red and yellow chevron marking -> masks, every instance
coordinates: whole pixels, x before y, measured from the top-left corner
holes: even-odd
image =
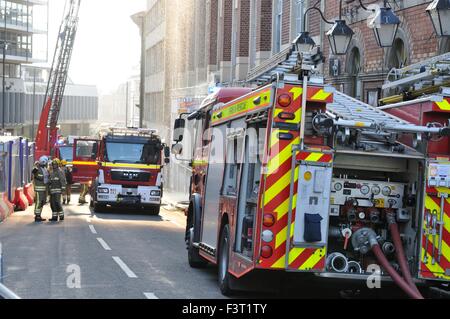
[[[444,203],[444,221],[445,225],[443,230],[442,253],[440,264],[437,260],[439,240],[439,233],[436,237],[435,248],[435,255],[436,263],[432,265],[433,251],[433,236],[431,235],[427,236],[425,232],[425,223],[423,223],[423,227],[424,235],[422,239],[421,259],[420,268],[420,276],[429,279],[436,279],[450,281],[450,276],[446,275],[446,273],[450,268],[450,199],[446,199]],[[426,195],[425,202],[425,208],[431,212],[436,211],[437,213],[438,220],[440,220],[441,213],[440,209],[441,199],[435,196]],[[424,263],[425,252],[428,256],[428,260],[427,264]],[[429,241],[427,251],[425,251],[427,240]],[[436,193],[440,193],[439,189],[444,190],[441,188],[436,188]]]
[[[450,98],[444,98],[442,102],[434,102],[433,106],[433,110],[435,111],[446,112],[450,112]]]
[[[273,213],[277,218],[276,224],[270,229],[274,231],[275,239],[273,256],[269,259],[261,259],[258,267],[269,269],[285,269],[286,258],[289,259],[288,266],[289,270],[306,271],[319,271],[325,268],[326,247],[321,249],[311,248],[303,248],[293,247],[288,253],[286,250],[289,206],[291,201],[290,194],[291,181],[293,182],[295,191],[292,200],[293,210],[295,210],[299,175],[299,167],[294,168],[294,172],[292,172],[292,166],[293,146],[300,143],[299,132],[273,129],[270,141],[269,159],[265,171],[265,192],[262,198],[262,206],[265,213]],[[294,103],[289,107],[287,111],[295,114],[295,119],[288,122],[296,124],[301,122],[301,104],[299,99],[303,92],[301,88],[289,86],[286,86],[285,90],[293,95],[294,99]],[[325,99],[329,97],[326,93],[316,89],[310,93],[318,99],[321,98]],[[289,133],[293,136],[292,140],[279,140],[279,133]],[[295,214],[293,214],[290,234],[293,239],[295,224]],[[279,113],[283,111],[276,108],[274,112],[274,120],[276,120]],[[328,160],[333,161],[332,157]]]
[[[333,155],[330,153],[310,152],[300,152],[297,156],[297,160],[300,161],[310,162],[321,163],[332,163],[333,161]]]

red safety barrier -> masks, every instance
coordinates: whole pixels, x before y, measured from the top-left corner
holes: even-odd
[[[24,193],[24,189],[22,188],[16,188],[13,202],[15,206],[16,210],[20,211],[24,211],[25,210],[29,207],[29,203]]]
[[[0,193],[0,221],[2,221],[8,217],[13,213],[14,208],[13,204],[9,202],[8,197],[6,193]]]
[[[30,206],[34,204],[34,187],[32,183],[28,184],[24,187],[24,193],[27,199]]]

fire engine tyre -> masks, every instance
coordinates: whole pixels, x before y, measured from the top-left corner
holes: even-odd
[[[221,234],[219,250],[218,261],[218,280],[219,286],[221,291],[224,296],[231,296],[234,292],[231,287],[233,278],[232,277],[228,270],[230,253],[230,229],[228,224],[223,227]]]
[[[208,262],[200,256],[199,251],[199,249],[193,246],[194,234],[194,228],[192,227],[189,232],[188,256],[188,262],[191,268],[205,268],[208,264]]]
[[[161,206],[157,205],[159,206],[152,206],[148,207],[148,211],[151,216],[159,216],[160,214],[160,212]]]

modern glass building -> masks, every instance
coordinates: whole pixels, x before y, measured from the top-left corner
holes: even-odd
[[[16,129],[22,124],[21,120],[23,109],[25,86],[22,76],[23,72],[23,66],[48,60],[48,0],[0,0],[0,107],[0,128],[4,128],[15,133],[21,133]]]

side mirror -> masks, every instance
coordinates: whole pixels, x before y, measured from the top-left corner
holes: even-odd
[[[169,147],[167,146],[165,146],[164,149],[164,157],[169,158],[171,153],[171,151]]]
[[[185,119],[180,118],[176,120],[175,119],[174,132],[174,141],[177,142],[181,142],[183,139],[183,135],[185,127],[186,124]]]

